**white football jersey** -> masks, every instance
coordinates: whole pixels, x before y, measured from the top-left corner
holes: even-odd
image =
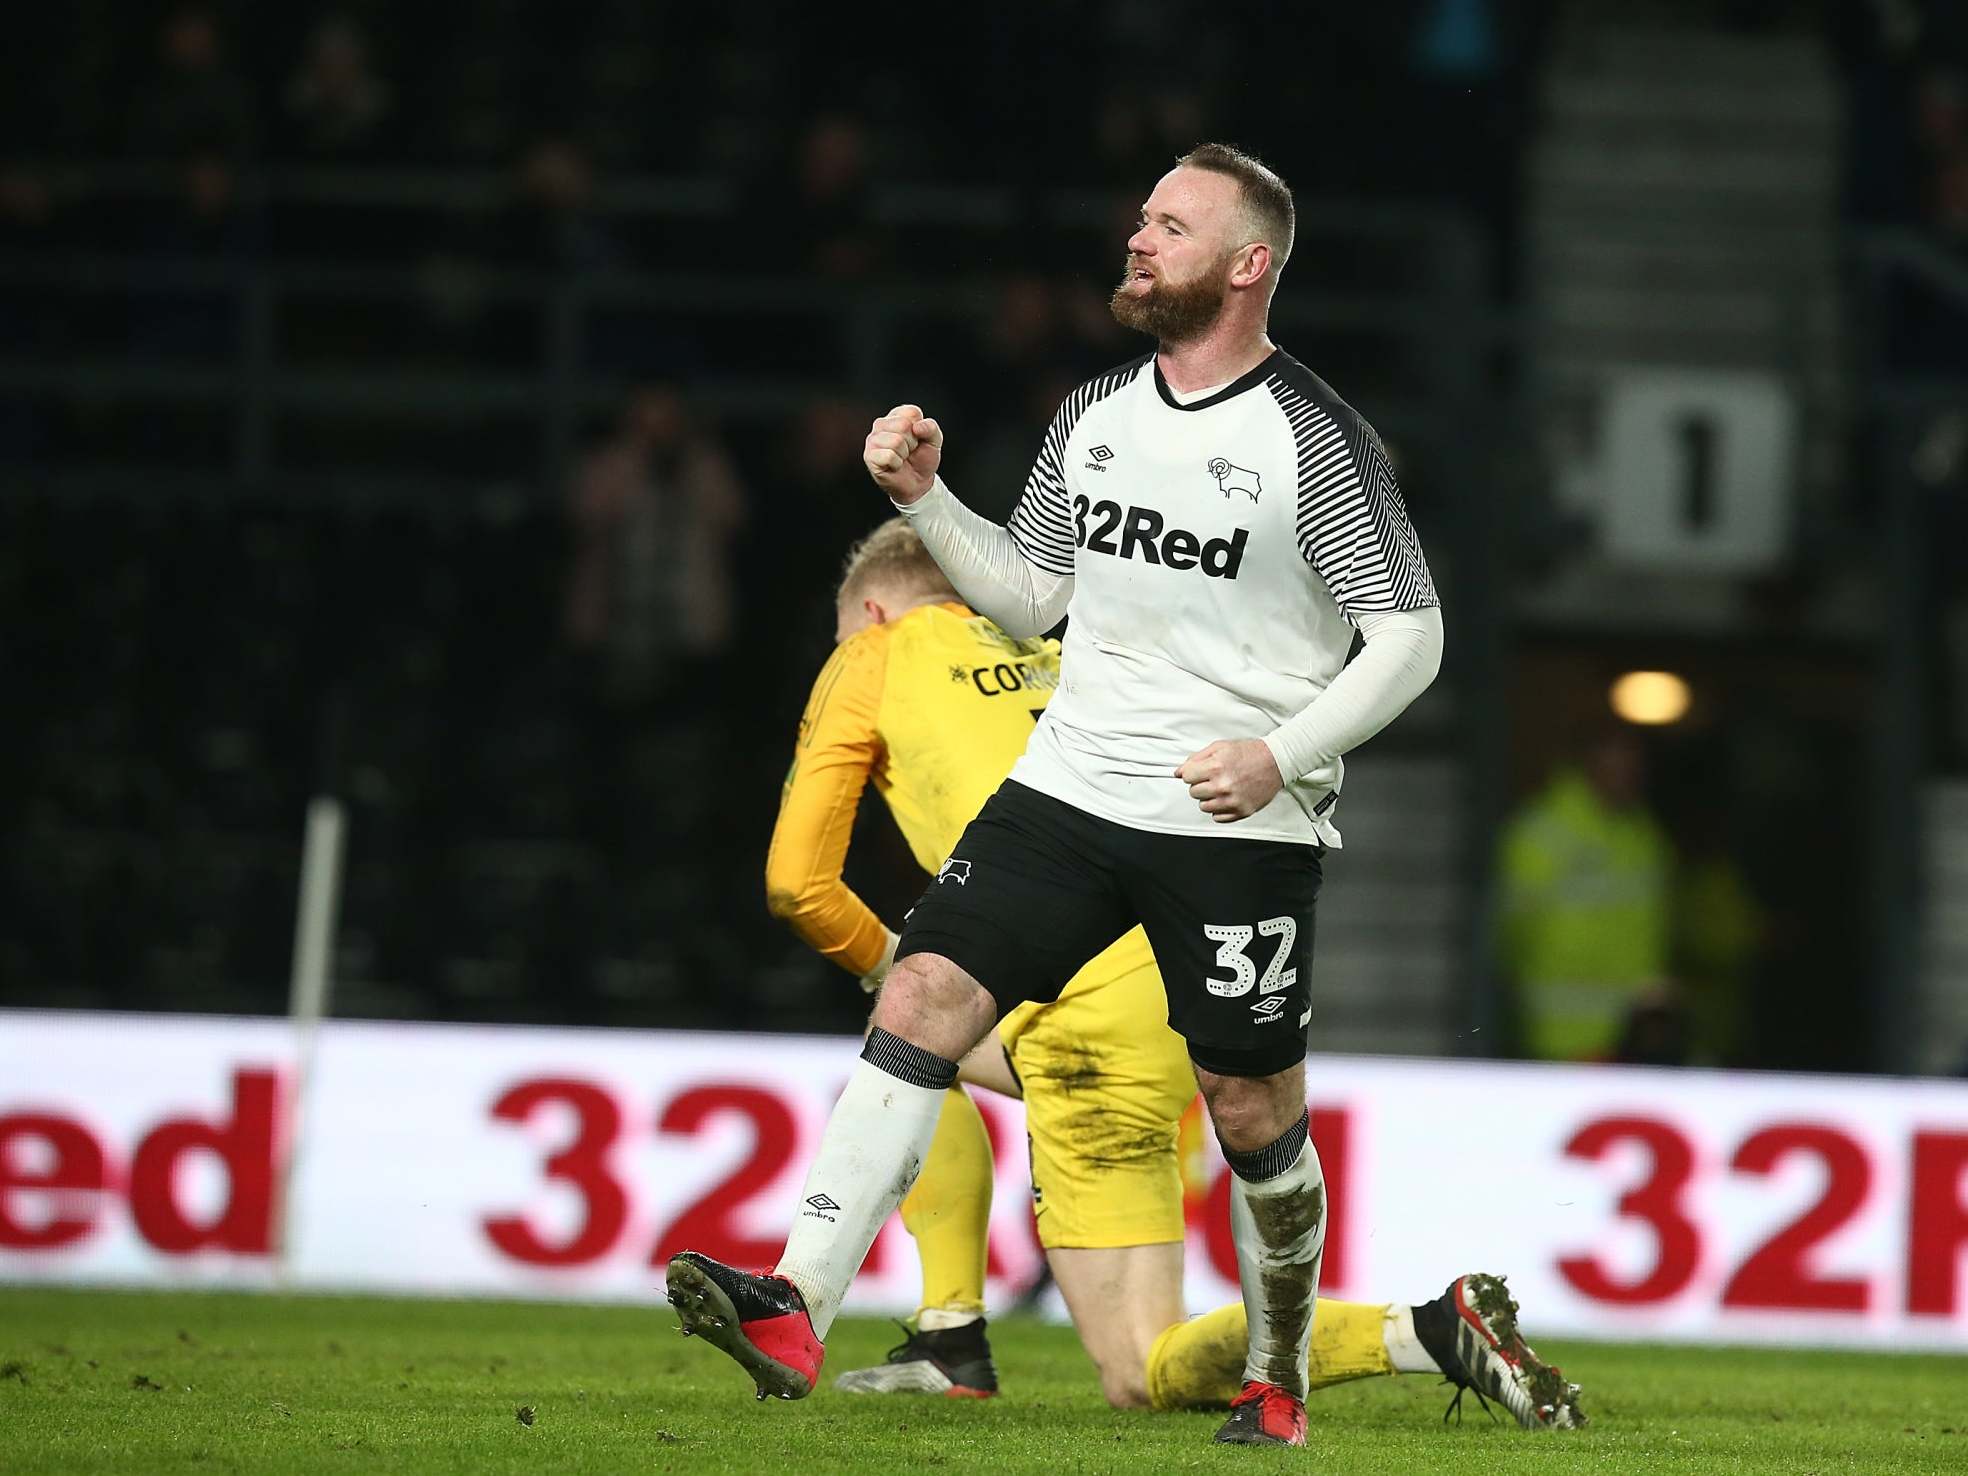
[[[1295,778],[1257,815],[1223,826],[1201,811],[1173,770],[1212,740],[1262,737],[1311,704],[1347,662],[1357,615],[1433,607],[1439,599],[1383,448],[1372,428],[1304,366],[1281,350],[1222,390],[1190,404],[1177,402],[1150,355],[1086,383],[1068,398],[1053,421],[1008,528],[1023,556],[1045,571],[1074,576],[1060,687],[1011,776],[1020,783],[1118,823],[1151,831],[1338,845],[1332,814],[1338,788]]]

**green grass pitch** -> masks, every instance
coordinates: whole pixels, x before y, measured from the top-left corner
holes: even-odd
[[[742,1374],[714,1350],[679,1338],[669,1309],[0,1288],[0,1473],[643,1472],[1078,1472],[1315,1468],[1329,1473],[1968,1472],[1968,1358],[1538,1343],[1582,1384],[1591,1428],[1572,1434],[1529,1434],[1488,1420],[1468,1400],[1461,1426],[1442,1424],[1446,1388],[1432,1379],[1382,1379],[1318,1393],[1310,1403],[1309,1451],[1214,1447],[1215,1414],[1159,1415],[1108,1410],[1070,1329],[1008,1319],[992,1328],[1006,1393],[994,1402],[841,1396],[826,1388],[801,1404],[756,1403]],[[845,1319],[829,1345],[830,1371],[878,1359],[895,1337],[889,1324]]]

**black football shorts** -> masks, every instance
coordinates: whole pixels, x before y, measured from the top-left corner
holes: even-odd
[[[1168,835],[1122,826],[1007,780],[971,824],[904,924],[896,957],[929,952],[950,958],[992,993],[1002,1014],[1026,1000],[1053,1000],[1078,970],[1135,924],[1144,926],[1163,979],[1170,1026],[1185,1038],[1196,1064],[1219,1075],[1272,1076],[1303,1060],[1309,1019],[1315,905],[1321,882],[1323,850],[1316,845],[1211,835]]]

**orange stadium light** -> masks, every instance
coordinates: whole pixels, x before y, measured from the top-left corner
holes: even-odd
[[[1689,710],[1692,699],[1691,688],[1684,678],[1671,671],[1630,671],[1617,679],[1609,689],[1609,702],[1615,714],[1628,723],[1646,726],[1667,726],[1683,720]]]

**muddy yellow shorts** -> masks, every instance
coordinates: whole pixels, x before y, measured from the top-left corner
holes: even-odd
[[[1088,964],[1051,1003],[1022,1004],[1002,1019],[998,1033],[1024,1092],[1038,1237],[1047,1248],[1106,1248],[1181,1241],[1184,1237],[1183,1186],[1178,1159],[1178,1125],[1198,1090],[1186,1045],[1168,1026],[1164,992],[1145,935],[1137,927]]]

